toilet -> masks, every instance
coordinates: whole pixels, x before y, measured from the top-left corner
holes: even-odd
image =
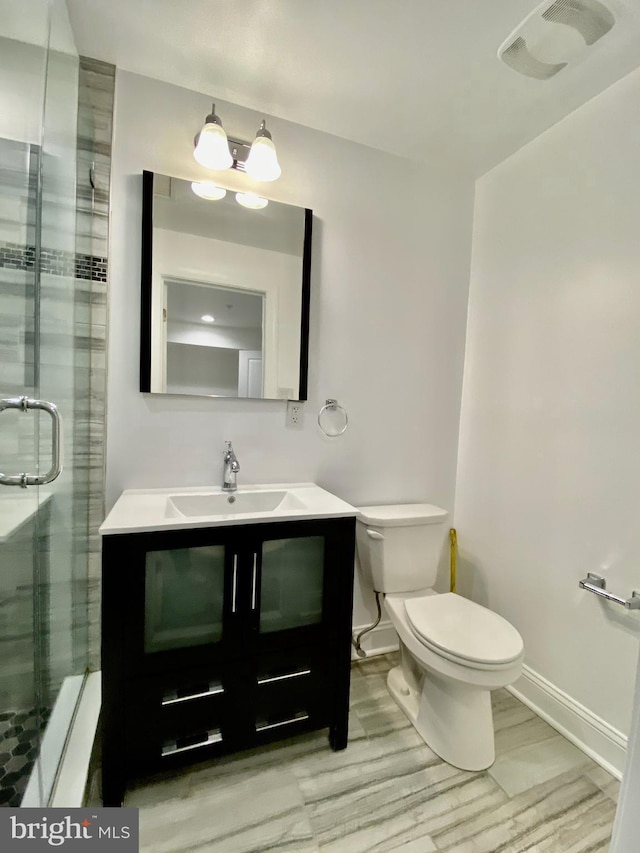
[[[490,691],[513,683],[520,676],[524,654],[523,640],[517,630],[504,618],[482,606],[454,593],[437,594],[433,589],[439,561],[448,531],[446,510],[427,504],[360,507],[356,527],[357,552],[365,581],[377,592],[384,594],[384,605],[400,640],[401,664],[389,672],[387,683],[389,692],[430,748],[446,762],[464,770],[484,770],[495,760],[494,735]]]

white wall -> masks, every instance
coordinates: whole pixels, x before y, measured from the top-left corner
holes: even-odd
[[[441,162],[429,169],[283,120],[267,119],[283,166],[283,178],[262,192],[284,202],[314,209],[309,393],[303,430],[285,430],[285,402],[193,399],[140,395],[138,388],[141,171],[145,169],[190,179],[207,177],[192,157],[193,137],[210,108],[211,97],[120,71],[117,76],[113,157],[110,279],[109,402],[107,452],[107,503],[110,507],[123,488],[220,483],[224,440],[232,439],[241,464],[240,483],[313,480],[354,504],[427,499],[450,509],[453,504],[469,266],[473,184],[444,174]],[[328,439],[317,430],[316,415],[326,397],[335,397],[349,410],[350,428],[340,439]],[[262,115],[216,100],[217,111],[230,134],[251,140]],[[224,175],[227,187],[259,188],[241,174]],[[368,614],[357,595],[355,624],[367,622]]]
[[[542,689],[557,687],[568,697],[556,696],[577,713],[586,710],[585,720],[613,740],[629,729],[640,618],[577,588],[589,570],[605,576],[609,590],[628,597],[640,584],[640,218],[639,122],[640,72],[636,72],[606,91],[483,177],[476,186],[473,253],[455,517],[461,549],[461,590],[506,616],[524,635],[527,662]]]
[[[195,345],[177,345],[168,343],[167,387],[169,393],[205,395],[237,395],[239,375],[239,367],[238,350]]]
[[[201,323],[193,323],[177,321],[173,322],[169,320],[167,324],[167,340],[172,343],[190,344],[194,346],[234,349],[242,349],[261,350],[262,336],[260,329],[229,327],[230,326],[218,327],[206,326]]]

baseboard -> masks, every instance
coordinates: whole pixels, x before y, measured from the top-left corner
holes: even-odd
[[[390,621],[382,620],[377,627],[368,632],[362,637],[361,644],[362,649],[366,652],[366,657],[380,655],[395,651],[399,648],[397,634]],[[368,626],[363,625],[359,626],[354,626],[352,630],[352,637],[354,638]],[[361,660],[357,654],[352,644],[352,660]]]
[[[627,737],[529,667],[524,664],[522,675],[515,684],[506,689],[617,779],[621,779],[625,764],[627,741]]]

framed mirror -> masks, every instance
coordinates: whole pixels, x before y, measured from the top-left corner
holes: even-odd
[[[215,200],[204,185],[148,171],[143,173],[140,391],[149,393],[304,400],[307,395],[308,347],[312,210],[260,198],[260,207],[246,207],[243,201],[256,205],[255,196],[245,200],[232,190]]]

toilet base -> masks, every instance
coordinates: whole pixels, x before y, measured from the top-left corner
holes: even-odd
[[[391,695],[430,748],[447,763],[464,770],[477,771],[486,769],[492,765],[495,759],[494,734],[490,690],[444,678],[430,671],[422,670],[418,676],[413,665],[406,678],[402,666],[395,667],[388,673],[387,686]],[[403,658],[408,657],[407,650],[403,648]],[[410,662],[403,660],[405,666]]]

